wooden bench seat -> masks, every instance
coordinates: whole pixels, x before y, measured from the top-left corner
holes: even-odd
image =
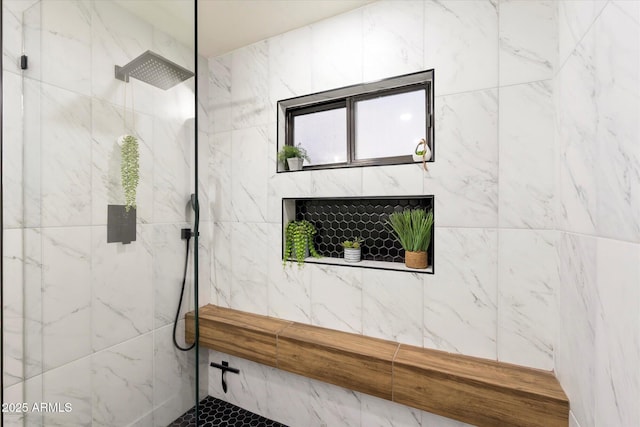
[[[481,427],[511,426],[516,427],[568,427],[569,402],[553,373],[495,361],[416,347],[398,343],[240,311],[209,305],[199,309],[200,345],[212,349],[353,390],[372,395]],[[186,313],[186,342],[194,342],[194,314]]]

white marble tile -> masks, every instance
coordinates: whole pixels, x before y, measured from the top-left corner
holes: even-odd
[[[152,47],[153,33],[151,25],[114,2],[92,1],[91,32],[92,39],[91,64],[91,90],[92,96],[122,107],[126,103],[130,110],[134,105],[136,111],[152,114],[154,106],[153,95],[156,89],[149,85],[133,79],[127,84],[115,78],[115,66],[124,66],[137,57]]]
[[[282,219],[282,197],[297,198],[311,195],[312,184],[312,173],[305,172],[297,173],[277,173],[277,143],[276,141],[277,135],[276,123],[270,123],[268,130],[269,140],[267,153],[268,157],[267,172],[268,177],[267,186],[267,222],[274,223],[281,223]]]
[[[632,0],[631,1],[627,0],[613,0],[612,3],[636,22],[640,24],[640,2]]]
[[[312,425],[317,426],[333,426],[354,427],[361,426],[361,394],[357,392],[315,380],[310,380],[311,390],[311,398],[310,403],[313,414],[311,418]]]
[[[280,100],[309,94],[313,92],[311,83],[312,69],[312,50],[310,49],[312,37],[311,27],[307,26],[268,39],[269,59],[269,93],[272,106]],[[275,109],[269,117],[270,121],[275,120]]]
[[[93,97],[92,102],[92,194],[92,225],[107,225],[107,213],[109,204],[121,205],[125,204],[124,194],[121,182],[121,149],[117,142],[118,137],[126,133],[133,134],[138,138],[139,154],[139,182],[136,193],[136,206],[137,222],[148,223],[152,222],[153,210],[153,174],[154,168],[153,139],[153,117],[144,114],[136,113],[136,129],[131,128],[132,121],[127,128],[123,128],[123,112],[122,108]],[[130,117],[130,112],[126,113]]]
[[[419,71],[423,70],[424,52],[424,1],[405,1],[401,2],[389,1],[380,1],[372,4],[362,9],[363,15],[363,81],[371,81]]]
[[[233,223],[231,233],[231,245],[230,250],[232,274],[231,307],[237,309],[264,315],[268,314],[268,298],[267,261],[269,257],[268,251],[270,247],[268,239],[269,235],[267,225],[262,223]]]
[[[640,373],[637,368],[640,364],[640,280],[640,245],[605,239],[597,239],[597,284],[600,308],[596,323],[595,380],[592,385],[595,390],[595,425],[636,425],[640,419]]]
[[[268,413],[268,381],[271,376],[270,372],[273,368],[233,356],[231,356],[215,351],[210,351],[209,358],[211,362],[221,363],[221,361],[228,361],[230,366],[237,368],[241,371],[238,375],[226,374],[226,380],[228,388],[226,394],[222,391],[220,371],[216,369],[209,370],[209,395],[216,397],[255,413],[263,415]]]
[[[214,241],[212,247],[211,298],[212,303],[216,304],[223,307],[231,307],[232,277],[233,277],[231,261],[232,262],[231,248],[233,223],[225,222],[217,222],[214,226]]]
[[[209,221],[201,221],[199,228],[198,251],[198,305],[201,306],[211,302],[211,285],[212,263],[213,250],[211,249],[214,245],[215,233],[214,223]],[[193,269],[195,268],[192,260],[191,264],[192,272],[189,274],[188,279],[194,281]],[[192,303],[191,309],[193,309],[195,304],[194,297],[192,296],[189,298]],[[193,225],[188,226],[193,230]]]
[[[35,1],[13,0],[7,0],[3,2],[3,15],[2,19],[3,39],[3,70],[11,72],[20,73],[19,63],[22,52],[23,32],[23,13],[33,6]]]
[[[310,173],[302,172],[300,173],[274,173],[268,178],[267,187],[267,222],[272,223],[280,224],[282,220],[282,198],[292,198],[309,197],[312,186],[312,176]],[[275,165],[275,151],[273,155],[274,162],[269,162],[269,166]]]
[[[563,0],[558,3],[558,65],[563,64],[576,47],[577,44],[581,42],[586,33],[590,31],[593,23],[607,3],[607,0]]]
[[[2,343],[3,365],[2,379],[4,388],[24,381],[24,368],[26,351],[23,339],[26,331],[23,322],[26,307],[24,290],[25,286],[23,269],[24,263],[24,246],[22,230],[18,229],[3,230],[3,279],[5,283],[2,304],[2,317],[3,339]]]
[[[559,181],[560,199],[559,224],[563,230],[594,235],[597,215],[597,177],[593,166],[597,160],[598,143],[596,137],[597,111],[595,94],[596,90],[594,67],[594,52],[595,34],[592,30],[581,42],[558,73],[555,83],[557,104],[556,105],[558,144],[560,151],[560,177]]]
[[[311,196],[316,197],[339,197],[356,196],[362,194],[362,168],[342,168],[344,169],[322,170],[311,171]],[[301,173],[310,173],[308,172],[298,172]]]
[[[72,228],[53,228],[43,229],[42,236],[42,318],[43,326],[42,333],[44,369],[48,370],[65,364],[91,354],[91,227],[74,227]]]
[[[435,256],[436,270],[434,276],[425,276],[424,303],[424,346],[462,354],[492,359],[496,359],[497,291],[498,235],[496,230],[484,229],[461,229],[436,227],[435,232]]]
[[[104,426],[127,425],[152,409],[153,395],[153,339],[152,334],[147,334],[94,354],[91,358],[91,369],[93,426]]]
[[[462,422],[447,418],[441,416],[426,412],[422,412],[422,426],[425,427],[473,427],[470,425]]]
[[[86,357],[58,368],[45,372],[43,376],[43,401],[55,403],[62,405],[71,404],[70,410],[63,412],[47,412],[43,414],[45,426],[91,426],[92,420],[91,381],[91,357]]]
[[[22,16],[23,32],[21,40],[24,42],[24,51],[28,57],[28,70],[21,70],[24,76],[39,81],[41,80],[42,72],[42,2],[39,0],[30,0],[26,1],[18,0],[13,3],[21,3],[25,8]],[[18,69],[19,68],[19,60],[11,64]]]
[[[363,333],[362,280],[363,269],[324,265],[308,265],[311,270],[311,293],[312,301],[311,310],[312,316],[311,323],[318,326],[359,334]]]
[[[214,212],[210,198],[212,194],[209,190],[209,186],[211,171],[209,167],[211,160],[212,151],[209,145],[209,134],[201,131],[198,134],[198,174],[197,178],[198,186],[198,197],[200,209],[200,219],[204,222],[212,221],[214,217]],[[191,169],[190,173],[193,181],[191,185],[192,193],[195,186],[195,143],[191,154]]]
[[[557,4],[553,1],[533,1],[499,0],[499,41],[500,45],[499,54],[500,68],[499,66],[500,86],[550,79],[553,77],[557,43],[557,24],[555,11]]]
[[[558,310],[558,324],[554,349],[555,371],[560,382],[571,403],[571,410],[578,421],[584,425],[594,425],[594,389],[593,385],[595,364],[595,334],[598,305],[596,285],[596,238],[577,234],[561,233],[557,250],[559,265],[560,280],[556,298]]]
[[[164,409],[159,411],[156,408],[155,421],[156,425],[167,425],[191,408],[194,404],[195,364],[195,351],[184,352],[175,348],[173,342],[173,325],[170,325],[157,329],[153,333],[154,349],[153,364],[154,368],[153,377],[153,407],[157,408],[163,405]],[[184,321],[180,321],[177,330],[179,336],[177,341],[184,346]]]
[[[192,228],[187,223],[182,224],[156,224],[151,226],[153,230],[152,245],[153,264],[152,268],[154,300],[153,308],[154,312],[154,328],[158,328],[174,322],[185,270],[186,240],[181,239],[181,228]],[[193,283],[193,268],[189,267],[187,271],[187,280],[185,286],[181,316],[192,307]],[[190,250],[189,266],[193,261],[193,240],[190,240]]]
[[[42,156],[43,124],[46,130],[47,121],[43,121],[42,112],[41,83],[30,79],[24,79],[23,100],[25,106],[23,119],[23,169],[22,173],[23,193],[23,220],[26,227],[40,227],[42,219],[42,194],[43,180]]]
[[[556,231],[501,229],[499,233],[498,296],[498,335],[497,339],[498,357],[500,361],[549,370],[553,369],[553,358],[554,328],[557,323],[557,309],[555,305],[555,293],[559,284],[556,249],[558,236]]]
[[[425,2],[424,23],[425,50],[424,65],[426,69],[435,69],[435,85],[436,95],[442,95],[495,87],[498,85],[498,8],[496,0],[468,1],[459,1]]]
[[[153,49],[161,55],[167,58],[181,66],[190,70],[194,71],[195,57],[193,47],[189,47],[184,42],[177,39],[171,35],[161,26],[154,26],[153,31]],[[188,11],[189,16],[193,16],[193,5],[186,3],[180,6]],[[193,26],[192,18],[189,22],[183,24]]]
[[[267,372],[267,412],[263,415],[268,418],[290,426],[316,425],[315,415],[310,404],[311,394],[311,386],[308,378],[277,369],[269,369]]]
[[[85,95],[91,95],[91,6],[89,0],[61,0],[54,2],[42,2],[42,48],[41,52],[42,76],[43,82]]]
[[[237,219],[232,207],[232,132],[224,132],[222,133],[210,135],[209,142],[209,146],[211,153],[209,158],[208,194],[209,208],[212,218],[217,221],[228,221]]]
[[[311,60],[312,92],[318,92],[342,87],[362,82],[363,52],[363,26],[362,9],[355,10],[311,25]]]
[[[266,219],[267,201],[267,152],[269,145],[266,125],[246,129],[233,131],[231,137],[232,142],[231,149],[231,169],[232,173],[231,184],[231,203],[234,215],[241,221],[257,221],[262,222]]]
[[[27,403],[29,408],[34,404],[39,403],[43,401],[42,386],[42,376],[38,375],[23,382],[18,383],[3,389],[3,403]],[[39,426],[43,425],[42,413],[36,412],[21,413],[20,412],[3,413],[2,423],[3,427],[24,427],[25,425],[32,426]]]
[[[367,269],[362,272],[363,335],[395,341],[406,344],[422,346],[423,342],[423,303],[424,299],[423,284],[423,275],[410,273]]]
[[[597,230],[600,236],[636,242],[640,242],[640,150],[638,143],[640,136],[640,128],[637,121],[640,116],[640,26],[611,3],[603,11],[595,26],[596,34],[595,38],[596,102],[598,114],[597,141],[598,141],[597,184],[598,191]]]
[[[555,164],[557,157],[553,126],[554,122],[551,80],[501,88],[499,98],[499,221],[501,227],[549,229],[555,227]]]
[[[362,412],[362,425],[369,427],[422,427],[422,411],[372,396],[362,394],[360,396]]]
[[[184,222],[191,213],[190,200],[192,179],[191,166],[192,161],[191,152],[194,136],[193,131],[188,124],[178,119],[168,119],[164,117],[155,117],[153,127],[154,179],[154,199],[153,222]]]
[[[153,314],[152,227],[147,225],[138,225],[137,230],[136,241],[126,245],[119,243],[107,243],[107,227],[100,226],[92,227],[92,256],[91,260],[92,310],[92,348],[96,351],[149,332],[153,324]]]
[[[231,54],[222,56],[209,59],[210,98],[209,103],[209,117],[211,121],[210,126],[211,132],[216,133],[232,130],[231,99]]]
[[[289,263],[284,267],[282,260],[282,229],[280,224],[267,224],[268,248],[267,268],[268,272],[268,314],[271,316],[308,324],[311,323],[311,294],[312,286],[311,273],[314,269],[309,269],[310,265],[304,265],[299,267],[293,263]]]
[[[368,167],[362,168],[362,195],[371,196],[412,195],[423,194],[424,172],[422,164],[409,164],[407,165],[383,166]]]
[[[263,41],[238,49],[231,54],[231,109],[233,129],[241,129],[253,126],[265,125],[273,116],[275,119],[275,111],[269,111],[269,72],[268,45],[267,41]]]
[[[3,207],[3,228],[16,228],[24,224],[24,198],[23,194],[24,178],[24,153],[22,95],[22,78],[15,73],[5,72],[3,76],[3,135],[2,158],[3,178],[2,186],[4,202]]]
[[[437,155],[435,162],[429,165],[429,172],[425,174],[424,194],[435,194],[435,220],[437,226],[496,227],[498,218],[498,90],[488,90],[436,98],[435,110]]]
[[[40,229],[23,229],[23,236],[23,263],[22,269],[23,277],[23,297],[25,302],[23,324],[24,342],[24,374],[27,379],[43,373],[43,325],[42,321],[43,311],[42,302],[43,298],[42,287],[42,257],[43,243]],[[5,272],[5,283],[13,283],[7,280],[8,276]]]
[[[209,63],[208,59],[199,54],[198,59],[198,70],[197,74],[198,84],[198,107],[199,131],[207,133],[211,132],[211,119],[209,116],[211,102],[210,98],[211,92],[210,84],[211,84],[210,78]]]
[[[581,427],[581,426],[577,420],[573,411],[571,410],[569,413],[569,427]]]
[[[41,100],[42,162],[41,166],[42,212],[42,226],[50,226],[89,225],[91,217],[91,105],[90,98],[72,92],[47,85],[42,85]]]

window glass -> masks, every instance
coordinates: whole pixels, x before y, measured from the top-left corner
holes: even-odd
[[[347,162],[347,124],[346,107],[332,109],[299,115],[294,116],[294,121],[293,125],[294,133],[294,145],[300,144],[306,151],[311,160],[310,162],[305,162],[305,165],[312,165],[342,163]]]
[[[422,138],[426,138],[426,120],[425,89],[415,91],[389,95],[354,102],[355,112],[355,160],[411,155],[418,141]]]

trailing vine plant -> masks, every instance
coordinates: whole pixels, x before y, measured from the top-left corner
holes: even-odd
[[[285,232],[285,244],[283,262],[283,266],[286,266],[287,260],[292,256],[296,259],[299,268],[303,265],[307,246],[309,250],[309,254],[315,258],[321,258],[314,247],[313,238],[317,231],[313,225],[308,221],[304,220],[299,221],[292,221],[288,223]]]
[[[137,138],[131,135],[127,135],[123,137],[121,148],[122,159],[121,164],[121,179],[125,197],[126,212],[129,212],[131,208],[136,208],[136,192],[139,181],[139,150]]]

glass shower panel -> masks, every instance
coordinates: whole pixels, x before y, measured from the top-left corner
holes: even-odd
[[[180,239],[180,229],[193,227],[189,200],[197,181],[194,176],[195,140],[195,77],[164,90],[131,77],[127,83],[115,78],[115,65],[122,66],[149,50],[188,70],[195,71],[194,38],[184,39],[185,28],[194,35],[193,2],[177,0],[156,5],[182,32],[148,18],[149,6],[135,8],[132,2],[97,0],[3,0],[3,172],[4,252],[3,309],[4,403],[54,404],[57,410],[5,414],[4,425],[166,425],[193,406],[195,397],[195,353],[175,350],[172,339],[173,325],[183,274],[185,241]],[[118,139],[128,133],[138,140],[139,168],[135,217],[135,240],[128,244],[107,242],[109,205],[125,205],[121,179],[122,154]],[[189,269],[184,311],[193,309],[193,268]],[[20,70],[18,59],[24,53],[28,58],[28,69]],[[199,274],[208,278],[208,265],[202,262]],[[206,286],[201,287],[201,300],[208,301]],[[179,343],[184,327],[183,321],[178,321]],[[206,138],[207,128],[202,126],[199,133]],[[200,387],[206,390],[205,374]]]

